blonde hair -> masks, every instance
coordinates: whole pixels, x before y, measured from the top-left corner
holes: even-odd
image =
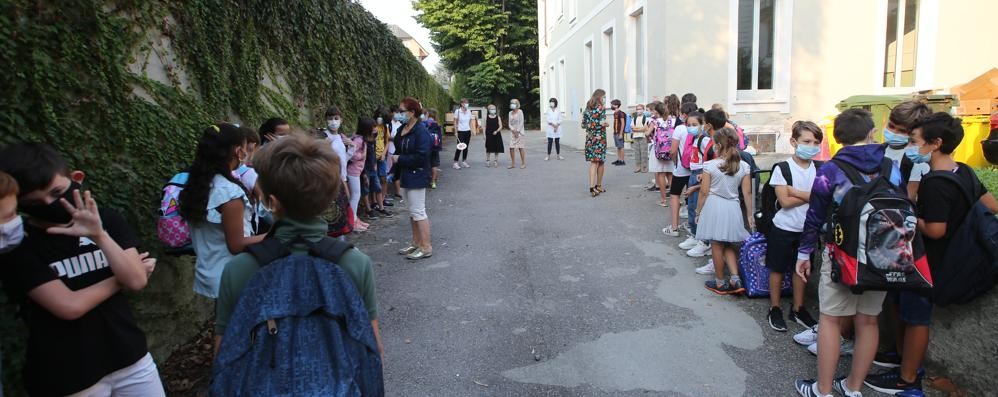
[[[326,210],[340,191],[340,162],[338,156],[324,140],[313,139],[300,134],[293,134],[262,147],[254,156],[254,168],[258,174],[258,184],[266,197],[272,195],[278,199],[286,216],[297,219],[306,220],[317,216]]]
[[[590,98],[587,103],[587,109],[592,109],[602,105],[602,98],[606,97],[606,92],[602,89],[596,89],[592,94]]]
[[[724,127],[715,132],[713,138],[715,149],[718,158],[723,160],[723,163],[719,166],[719,170],[727,175],[734,175],[740,168],[741,157],[738,148],[738,136],[734,129],[728,127]]]

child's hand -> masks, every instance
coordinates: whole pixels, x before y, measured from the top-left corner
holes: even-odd
[[[148,252],[142,252],[139,257],[142,263],[143,267],[146,272],[147,277],[150,277],[154,270],[156,265],[157,259],[155,258],[150,258]]]
[[[806,284],[811,271],[811,267],[810,260],[798,260],[796,267],[796,273]]]
[[[63,206],[72,216],[72,221],[67,227],[52,227],[47,229],[48,234],[65,235],[79,237],[86,237],[94,239],[104,232],[96,201],[92,197],[89,191],[84,192],[82,196],[79,190],[73,192],[75,206],[69,203],[65,198],[59,199]]]

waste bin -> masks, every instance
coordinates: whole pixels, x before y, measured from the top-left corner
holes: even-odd
[[[908,100],[917,99],[924,101],[933,112],[949,112],[958,102],[954,95],[930,95],[906,94],[904,95],[858,95],[849,97],[839,102],[835,107],[840,111],[853,108],[862,108],[871,111],[875,125],[874,139],[878,142],[883,142],[883,129],[887,123],[890,112],[897,105]],[[834,117],[831,117],[825,125],[825,141],[829,155],[834,155],[842,145],[837,142],[834,137],[833,124]],[[979,139],[973,145],[971,152],[977,152],[983,162],[983,157],[980,153]],[[962,143],[967,144],[969,139],[965,138]],[[986,131],[984,137],[988,136]]]
[[[953,156],[956,161],[964,163],[973,167],[983,167],[989,165],[983,151],[981,142],[989,139],[990,129],[989,120],[989,116],[985,115],[978,115],[974,116],[965,116],[961,117],[964,131],[964,136],[960,144],[953,152]]]

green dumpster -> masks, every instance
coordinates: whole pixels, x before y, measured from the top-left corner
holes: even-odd
[[[903,94],[901,95],[855,95],[841,101],[835,107],[840,111],[853,108],[862,108],[872,112],[875,125],[875,139],[879,142],[883,142],[882,130],[886,125],[891,110],[900,103],[914,99],[922,100],[935,112],[950,112],[951,108],[959,103],[955,95],[933,95]]]

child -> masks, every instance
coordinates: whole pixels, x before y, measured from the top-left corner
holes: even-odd
[[[347,191],[349,197],[349,186],[347,178],[348,163],[353,153],[354,149],[350,140],[341,132],[340,128],[342,125],[342,111],[336,106],[330,106],[325,113],[327,128],[324,133],[332,148],[340,160],[340,168],[342,182]]]
[[[921,119],[930,115],[931,111],[927,105],[918,101],[911,100],[902,103],[893,108],[883,129],[883,141],[886,146],[885,155],[896,163],[902,171],[902,178],[905,182],[908,195],[912,200],[916,198],[922,176],[930,171],[929,163],[913,164],[910,160],[906,160],[904,155],[912,135],[913,126]]]
[[[498,167],[498,161],[500,154],[505,153],[501,132],[503,125],[501,117],[497,115],[496,105],[490,104],[487,107],[487,115],[485,119],[485,135],[486,157],[486,167]],[[494,160],[491,159],[494,155]]]
[[[775,167],[769,182],[774,187],[780,208],[772,220],[773,225],[767,236],[766,266],[769,270],[769,287],[771,308],[767,317],[770,327],[779,332],[786,332],[787,328],[780,303],[783,276],[794,267],[807,211],[810,192],[816,173],[816,168],[812,161],[813,157],[819,153],[823,135],[821,129],[812,121],[798,121],[793,124],[790,144],[795,150],[794,155],[785,161],[790,172],[791,185],[787,183],[788,178],[782,172],[783,168]],[[813,327],[817,323],[803,306],[805,285],[800,277],[793,277],[792,282],[793,304],[789,319],[805,327]]]
[[[848,287],[831,279],[831,265],[821,266],[819,282],[818,379],[799,380],[794,383],[799,394],[806,397],[830,396],[833,388],[847,396],[857,396],[876,353],[879,335],[877,319],[886,293],[882,291],[867,291],[861,294],[853,294]],[[852,185],[847,176],[835,162],[828,162],[817,171],[811,193],[797,258],[796,273],[805,283],[811,272],[810,258],[816,247],[820,230],[825,223],[832,200],[838,202]],[[836,116],[834,123],[835,139],[845,146],[832,158],[847,164],[869,177],[879,174],[883,163],[885,146],[873,143],[874,124],[870,112],[862,109],[849,109]],[[849,377],[834,378],[840,353],[842,325],[851,317],[855,331],[855,345]],[[900,186],[900,173],[895,165],[890,176],[891,183]]]
[[[618,98],[611,101],[611,109],[613,112],[613,128],[614,134],[613,136],[618,159],[611,164],[618,166],[626,165],[624,158],[625,139],[624,135],[626,120],[626,113],[621,110],[621,102]]]
[[[696,104],[691,103],[683,103],[680,107],[680,119],[685,120],[684,124],[677,126],[673,135],[671,156],[675,161],[676,165],[669,191],[670,199],[670,205],[671,225],[662,230],[667,236],[678,237],[681,226],[679,214],[681,209],[680,198],[689,181],[691,174],[691,170],[683,166],[681,158],[686,155],[684,145],[689,135],[697,136],[701,130],[702,118],[697,112]]]
[[[944,254],[950,242],[951,234],[961,223],[974,203],[968,203],[961,189],[949,180],[933,176],[945,173],[954,173],[969,191],[979,195],[977,199],[992,211],[998,211],[998,202],[980,181],[971,168],[954,160],[952,154],[963,138],[964,134],[960,119],[956,119],[944,112],[938,112],[911,124],[911,144],[905,155],[917,166],[928,164],[932,170],[922,178],[917,194],[918,227],[922,234],[926,253],[930,266],[937,268],[943,265]],[[921,368],[929,343],[929,329],[933,306],[927,297],[903,291],[898,293],[889,293],[888,297],[898,303],[900,318],[905,326],[898,341],[898,351],[904,354],[893,354],[897,359],[892,362],[873,361],[881,365],[891,365],[892,369],[886,372],[867,376],[864,383],[875,390],[891,394],[912,390],[921,390],[924,372]],[[885,141],[889,132],[885,129]]]
[[[14,250],[20,244],[24,237],[23,223],[22,219],[17,213],[17,196],[19,193],[19,188],[16,180],[7,173],[0,171],[0,255]]]
[[[349,160],[347,170],[347,177],[349,185],[350,197],[350,205],[354,214],[359,214],[358,209],[361,196],[361,174],[364,168],[367,147],[366,142],[367,138],[372,135],[374,124],[374,120],[367,118],[359,118],[356,132],[350,140],[352,149],[352,154]],[[362,232],[367,230],[370,225],[355,218],[354,232]]]
[[[377,183],[372,182],[373,202],[373,209],[382,215],[388,217],[392,217],[393,213],[384,207],[392,205],[386,196],[388,186],[387,174],[389,167],[388,161],[389,157],[388,151],[391,141],[391,123],[392,115],[386,107],[382,106],[375,110],[376,127],[375,132],[375,147],[377,163],[376,175]],[[369,218],[377,217],[375,213],[370,213]]]
[[[671,175],[675,168],[675,163],[670,160],[664,160],[658,159],[656,151],[662,139],[671,140],[671,136],[668,132],[671,128],[675,126],[676,119],[664,102],[653,102],[647,106],[651,113],[651,118],[648,130],[649,140],[652,144],[648,153],[649,163],[649,171],[655,173],[656,186],[659,188],[660,198],[659,206],[665,207],[668,205],[669,181]]]
[[[203,133],[190,172],[188,184],[180,194],[180,214],[190,225],[193,248],[196,254],[194,291],[199,294],[214,299],[218,292],[218,281],[225,263],[234,255],[242,251],[246,246],[261,240],[263,236],[252,237],[254,232],[252,224],[253,212],[249,194],[232,172],[248,159],[247,129],[226,123],[209,126]]]
[[[291,133],[291,128],[289,124],[286,120],[279,118],[270,118],[261,125],[258,132],[262,139],[262,144],[266,144],[272,141],[280,139]]]
[[[750,234],[741,222],[735,220],[743,218],[743,213],[739,206],[739,188],[745,196],[746,221],[751,229],[755,223],[752,215],[751,174],[749,165],[742,160],[738,150],[737,134],[731,128],[723,128],[714,133],[714,149],[718,155],[716,159],[704,163],[701,184],[709,187],[709,191],[699,196],[697,207],[698,229],[695,236],[699,240],[710,241],[716,279],[705,281],[706,288],[718,294],[736,294],[744,292],[738,273],[736,244],[742,243]],[[730,275],[728,281],[723,278],[726,264]]]
[[[634,153],[635,161],[635,168],[634,173],[648,172],[649,156],[647,155],[648,149],[647,128],[646,124],[650,118],[650,112],[646,110],[644,104],[637,104],[635,113],[632,120],[632,149]]]
[[[5,256],[2,271],[3,285],[11,300],[20,304],[20,315],[28,329],[27,354],[23,377],[25,387],[30,395],[122,395],[165,396],[156,366],[147,348],[145,335],[135,323],[127,299],[120,289],[137,290],[145,288],[156,261],[137,250],[138,237],[116,211],[98,208],[89,191],[81,193],[84,172],[70,170],[61,156],[51,147],[41,144],[16,144],[0,150],[0,169],[13,177],[20,189],[17,201],[20,211],[29,216],[20,247]]]
[[[703,170],[707,161],[714,159],[716,151],[714,147],[713,137],[716,131],[724,127],[726,123],[726,118],[723,112],[715,110],[710,110],[703,115],[702,128],[699,132],[699,136],[695,137],[693,148],[694,152],[691,155],[691,175],[688,183],[689,187],[687,191],[688,221],[689,230],[693,238],[680,244],[680,248],[687,249],[686,254],[691,257],[700,257],[707,256],[711,251],[710,246],[705,242],[695,238],[698,229],[695,212],[700,195],[700,187],[702,183]],[[712,260],[695,271],[699,274],[713,274],[714,266]]]
[[[327,224],[319,215],[337,195],[342,187],[337,178],[339,174],[339,160],[331,149],[321,141],[299,136],[290,136],[265,146],[258,152],[255,164],[259,174],[259,182],[268,207],[272,209],[276,220],[271,235],[286,243],[297,238],[302,238],[315,242],[327,235]],[[221,286],[216,304],[215,347],[217,351],[234,309],[243,289],[260,266],[252,254],[242,253],[231,258],[227,263],[221,277]],[[357,249],[349,249],[337,263],[353,280],[369,314],[379,348],[383,351],[377,322],[378,310],[373,269],[370,258]],[[308,247],[302,244],[291,250],[296,254],[307,253]]]
[[[427,110],[427,126],[430,133],[432,135],[434,144],[431,153],[431,160],[432,174],[431,189],[437,189],[437,181],[440,171],[440,152],[442,148],[443,133],[441,125],[437,122],[438,114],[437,110],[432,108]]]

